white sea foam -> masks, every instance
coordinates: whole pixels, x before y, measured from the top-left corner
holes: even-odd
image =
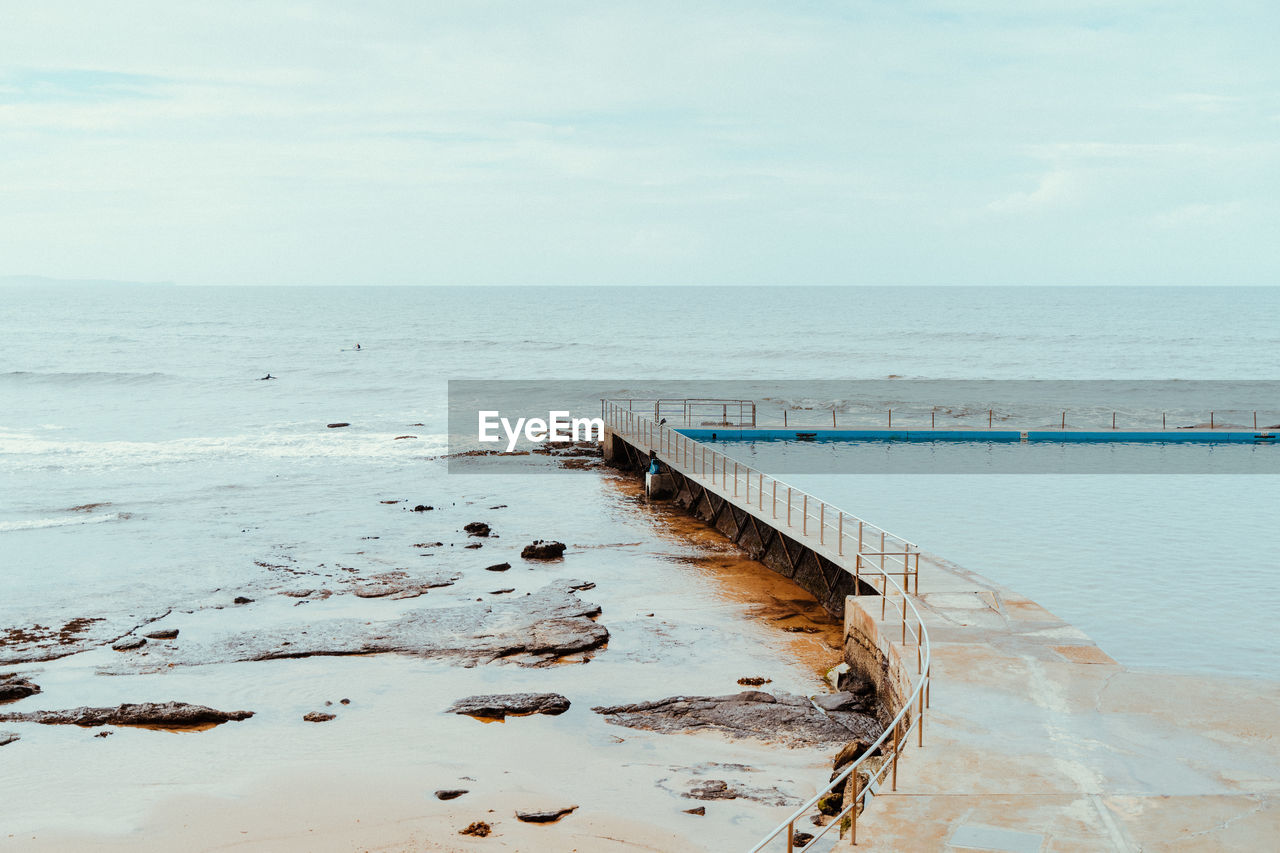
[[[98,515],[85,515],[74,517],[61,517],[45,518],[21,521],[0,521],[0,533],[91,524],[126,520],[130,517],[130,513],[111,513]]]
[[[154,441],[124,441],[61,440],[29,433],[0,432],[0,469],[21,470],[51,469],[102,470],[140,465],[151,466],[215,461],[223,459],[317,459],[340,460],[432,455],[444,453],[448,442],[444,435],[423,434],[411,439],[397,440],[395,433],[361,433],[333,430],[320,434],[292,434],[273,433],[219,437],[202,436]]]

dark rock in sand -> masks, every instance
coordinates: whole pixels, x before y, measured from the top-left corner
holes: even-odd
[[[106,725],[127,726],[148,726],[164,728],[190,728],[217,725],[230,721],[240,721],[253,717],[253,712],[243,711],[226,712],[199,705],[172,701],[161,703],[123,704],[113,708],[82,707],[65,710],[0,714],[0,721],[29,722],[50,725],[68,724],[89,727]]]
[[[18,740],[19,736],[13,732],[0,731],[0,747],[2,747],[12,743]]]
[[[813,834],[797,830],[795,830],[793,836],[793,843],[795,847],[803,847],[813,840],[814,836]]]
[[[164,640],[169,640],[176,639],[179,635],[179,629],[165,629],[147,633],[145,637],[149,639]]]
[[[0,704],[12,702],[40,693],[41,689],[37,684],[21,677],[16,673],[0,673]]]
[[[501,719],[509,715],[518,716],[537,714],[557,715],[566,711],[570,706],[570,701],[562,695],[555,693],[518,693],[514,694],[496,694],[471,696],[457,701],[446,710],[451,713],[480,717]]]
[[[482,537],[486,537],[490,535],[491,529],[487,523],[481,522],[472,522],[465,525],[463,529],[471,536]]]
[[[490,595],[498,595],[511,593],[515,591],[514,588],[505,588],[496,590],[489,592]]]
[[[250,598],[243,596],[238,596],[233,599],[233,604],[238,605],[243,605],[254,602],[254,600]]]
[[[822,709],[829,712],[840,711],[867,712],[873,710],[871,706],[873,699],[867,696],[845,691],[830,694],[816,695],[812,701]]]
[[[470,544],[465,545],[464,548],[469,549],[478,549],[484,546],[479,542],[475,542]]]
[[[134,611],[124,611],[103,616],[73,618],[60,625],[33,624],[0,629],[0,666],[54,660],[117,641],[142,626],[156,621],[168,615],[168,611],[139,615]]]
[[[706,812],[706,806],[700,806],[693,808],[684,810],[684,813],[694,815],[701,816],[705,816]]]
[[[339,617],[307,625],[305,631],[287,617],[248,630],[232,627],[224,634],[209,638],[205,632],[185,639],[183,643],[154,646],[146,658],[120,657],[111,672],[134,672],[145,660],[148,670],[174,665],[194,665],[238,661],[300,658],[318,655],[353,655],[399,653],[475,665],[507,657],[522,665],[541,665],[562,656],[594,650],[609,641],[609,631],[591,618],[600,615],[600,606],[579,599],[569,587],[578,581],[561,580],[525,596],[415,610],[391,620],[371,622],[365,618]]]
[[[125,651],[134,650],[146,645],[146,639],[139,637],[128,637],[117,642],[112,645],[113,650],[120,651]]]
[[[771,806],[782,806],[800,804],[800,800],[776,788],[759,788],[746,785],[734,784],[718,779],[710,779],[695,783],[686,791],[681,794],[683,798],[710,801],[745,799]]]
[[[814,746],[848,742],[851,734],[876,738],[882,729],[873,717],[852,712],[836,711],[825,714],[817,710],[807,698],[784,693],[773,695],[758,691],[745,691],[734,695],[693,697],[677,696],[651,702],[592,708],[614,724],[660,732],[680,732],[709,729],[723,732],[735,738],[752,738],[794,746]]]
[[[771,683],[771,679],[763,677],[742,677],[737,680],[737,684],[745,686],[760,686],[767,683]]]
[[[469,789],[444,789],[435,791],[434,795],[437,799],[442,801],[455,799],[469,793]]]
[[[522,550],[521,555],[522,559],[539,560],[546,560],[557,559],[562,557],[566,547],[563,543],[552,541],[536,540]]]
[[[467,826],[465,829],[459,831],[459,834],[478,837],[487,837],[491,832],[491,828],[488,823],[481,821],[476,821]]]
[[[506,562],[496,564],[485,567],[485,571],[498,572],[505,572],[511,568],[511,563]]]
[[[330,713],[318,712],[311,712],[304,714],[303,719],[305,721],[314,723],[327,722],[336,719],[336,715]]]
[[[350,705],[352,701],[348,698],[344,698],[340,700],[339,699],[339,704],[344,705]]]
[[[576,810],[579,806],[573,805],[556,809],[537,811],[516,811],[515,814],[520,821],[534,823],[548,823],[555,822]]]
[[[350,422],[335,422],[327,424],[327,427],[332,429],[335,428],[340,428],[350,426]]]
[[[353,591],[358,598],[386,598],[398,600],[415,598],[427,593],[429,589],[451,586],[461,576],[456,573],[444,573],[424,578],[410,579],[402,573],[389,573],[369,579],[370,582],[355,587]]]

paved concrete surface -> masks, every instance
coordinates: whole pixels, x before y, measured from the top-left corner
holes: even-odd
[[[925,747],[907,749],[900,762],[898,792],[878,794],[858,822],[859,850],[1132,851],[1277,850],[1280,840],[1280,682],[1128,670],[1116,663],[1079,631],[1031,601],[959,568],[922,562],[920,607],[931,635],[933,660],[932,704],[925,719]],[[880,612],[872,597],[863,597],[869,611]]]

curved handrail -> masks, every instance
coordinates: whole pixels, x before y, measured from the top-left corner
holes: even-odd
[[[896,790],[898,758],[913,730],[919,746],[923,745],[923,715],[928,706],[931,677],[931,650],[927,628],[909,593],[912,581],[919,592],[919,549],[916,545],[725,455],[629,409],[602,400],[607,425],[644,443],[669,465],[686,476],[731,492],[764,513],[766,480],[770,487],[770,513],[796,538],[827,556],[855,577],[858,590],[864,579],[871,585],[878,575],[883,621],[887,622],[887,607],[891,601],[901,626],[900,646],[916,648],[917,676],[908,696],[883,732],[866,750],[755,845],[749,853],[759,853],[785,831],[787,853],[793,850],[794,825],[826,796],[846,784],[851,775],[860,786],[847,804],[808,843],[818,840],[849,816],[851,832],[855,835],[858,808],[874,793],[886,775],[891,775],[891,786]],[[882,752],[887,741],[891,749],[878,768],[868,774],[865,785],[858,783],[857,771],[877,752]],[[779,520],[779,486],[786,490],[786,516]],[[796,533],[794,505],[797,495],[801,499],[799,537]],[[902,569],[891,571],[885,560],[897,558]],[[835,527],[835,546],[828,543],[827,530]],[[809,525],[810,518],[816,520],[816,544]],[[750,502],[753,477],[756,487],[756,504]],[[846,528],[846,521],[856,522],[856,534]],[[844,562],[851,556],[854,563],[852,571]],[[836,513],[834,524],[829,518],[828,508]],[[902,575],[902,584],[893,578],[895,574]],[[852,546],[852,554],[846,554],[846,544]],[[812,502],[816,507],[816,516],[809,507]]]

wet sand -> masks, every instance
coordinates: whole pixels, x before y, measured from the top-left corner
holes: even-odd
[[[173,699],[254,713],[253,718],[194,733],[112,727],[109,738],[80,727],[6,723],[21,739],[0,748],[1,841],[13,849],[462,850],[715,850],[748,846],[826,778],[832,751],[707,733],[668,734],[612,725],[590,708],[683,695],[725,695],[751,688],[804,695],[828,691],[821,674],[840,661],[840,627],[797,586],[737,553],[720,535],[674,509],[642,504],[637,482],[605,470],[534,476],[430,478],[435,511],[410,513],[385,492],[360,496],[378,509],[377,522],[349,529],[350,550],[336,555],[281,548],[234,585],[177,609],[147,629],[180,628],[179,637],[122,653],[102,644],[58,660],[5,666],[41,684],[42,693],[2,707],[15,712]],[[182,649],[229,647],[266,633],[320,631],[335,623],[363,623],[372,633],[409,615],[511,599],[571,580],[596,584],[573,594],[601,609],[594,621],[608,630],[607,645],[562,656],[513,654],[493,662],[392,653],[212,662]],[[444,712],[454,701],[473,694],[555,691],[572,701],[568,712],[488,722]],[[458,580],[411,598],[361,598],[350,591],[395,570],[413,579],[453,572]],[[548,537],[569,545],[562,561],[534,562],[518,558],[524,544]],[[763,799],[697,800],[689,791],[713,779]],[[555,824],[526,824],[514,818],[516,809],[579,806]],[[491,524],[495,537],[471,538],[461,528],[474,520]],[[487,838],[457,834],[477,820],[492,826]],[[466,789],[469,793],[444,802],[432,795],[439,789]],[[304,722],[310,712],[334,713],[329,722]],[[744,676],[768,679],[759,689],[739,685]],[[331,595],[296,596],[306,588],[331,590]],[[232,592],[253,602],[231,605]],[[505,560],[507,571],[484,570]],[[702,805],[705,817],[685,813]]]

